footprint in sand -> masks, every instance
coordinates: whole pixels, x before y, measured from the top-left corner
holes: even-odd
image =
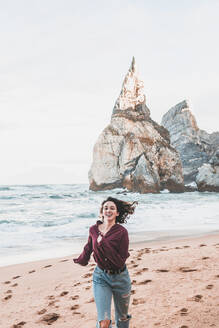
[[[143,270],[142,271],[144,272],[149,270],[149,269],[145,267],[141,269]]]
[[[8,290],[4,293],[6,293],[9,294],[7,293],[11,294],[12,292],[12,290]]]
[[[16,283],[12,285],[10,286],[12,287],[17,287],[19,285]]]
[[[146,301],[142,298],[136,299],[134,298],[132,302],[132,305],[144,304],[145,302]]]
[[[10,281],[5,281],[4,284],[10,284],[12,282]]]
[[[210,258],[208,257],[202,257],[202,260],[206,260]]]
[[[134,290],[131,290],[131,293],[132,295],[136,293],[136,290],[132,289]]]
[[[83,278],[88,278],[92,276],[92,273],[88,273],[84,275]]]
[[[135,268],[139,266],[138,264],[135,264],[131,267],[134,268]]]
[[[21,276],[20,277],[19,275],[14,277],[11,279],[17,279],[21,277]]]
[[[66,295],[70,292],[66,291],[63,291],[60,295],[61,297]]]
[[[180,311],[180,315],[184,316],[187,315],[188,315],[188,309],[186,308],[182,308]]]
[[[32,270],[28,272],[30,274],[36,272],[35,270]]]
[[[11,327],[14,328],[20,328],[26,324],[26,322],[24,321],[22,321],[17,324],[15,324]]]
[[[165,269],[158,269],[155,271],[159,273],[160,272],[169,272],[169,270]]]
[[[214,285],[210,284],[206,286],[206,289],[212,289]]]
[[[47,265],[42,268],[48,268],[53,266],[51,265]]]
[[[188,328],[188,326],[184,325],[179,328]]]
[[[55,305],[56,302],[60,302],[58,300],[54,300],[50,302],[49,301],[48,306],[52,306]]]
[[[78,315],[82,313],[79,313],[81,312],[75,311],[74,310],[73,315],[78,314]]]
[[[53,295],[49,295],[47,298],[50,300],[54,300],[55,298],[55,296]]]
[[[142,271],[138,271],[133,274],[135,275],[141,275],[142,273]]]
[[[193,300],[197,302],[200,302],[203,297],[202,295],[194,295],[196,296],[192,297],[192,301]]]
[[[60,317],[60,315],[56,313],[49,313],[51,314],[47,314],[41,318],[41,321],[45,322],[49,325],[50,325]]]
[[[198,270],[196,269],[186,267],[181,267],[180,266],[179,271],[184,272],[193,272]]]
[[[75,287],[81,284],[82,283],[78,282],[74,284],[73,287]]]
[[[84,290],[88,290],[92,287],[88,286],[84,288],[86,289]]]
[[[47,312],[47,309],[43,309],[39,311],[36,313],[39,315],[45,314],[43,313]]]
[[[10,294],[11,295],[6,295],[8,296],[4,297],[4,301],[5,299],[6,301],[10,299],[11,297],[12,299],[12,295]]]
[[[74,300],[79,299],[79,295],[74,295],[76,296],[72,296],[71,299]]]
[[[79,304],[76,304],[72,306],[71,307],[70,309],[72,310],[75,310],[79,308]]]
[[[150,282],[152,282],[152,280],[148,279],[137,283],[137,285],[144,285]]]
[[[68,259],[64,259],[62,260],[58,262],[63,262],[70,261]]]
[[[200,244],[199,247],[204,247],[208,245],[205,244]]]
[[[175,247],[175,249],[183,249],[180,247]]]

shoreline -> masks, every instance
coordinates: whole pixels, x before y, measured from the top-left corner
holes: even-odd
[[[133,233],[129,233],[130,247],[134,247],[134,245],[147,244],[156,244],[160,242],[171,241],[175,241],[184,239],[189,238],[196,238],[204,236],[219,234],[219,230],[205,231],[201,230],[197,231],[186,229],[182,230],[175,230],[167,231],[169,230],[153,231],[145,231]],[[42,261],[48,261],[58,259],[64,257],[69,257],[76,254],[80,253],[82,251],[83,247],[87,241],[87,238],[77,238],[77,243],[75,243],[75,239],[72,243],[72,245],[77,244],[78,252],[72,252],[71,254],[67,251],[57,256],[51,256],[51,252],[47,257],[42,257],[37,253],[33,253],[33,259],[29,259],[31,255],[29,256],[25,254],[26,260],[21,260],[21,262],[10,263],[6,264],[0,264],[0,270],[5,267],[30,263]],[[18,255],[13,258],[22,257]],[[53,249],[52,253],[54,254],[55,252]],[[67,246],[62,248],[68,248]]]
[[[219,327],[218,321],[219,311],[218,307],[219,303],[218,291],[219,287],[219,233],[201,236],[149,242],[130,243],[130,256],[127,261],[127,265],[132,282],[132,293],[130,307],[132,317],[130,328],[144,327],[147,321],[147,327],[170,328],[183,327],[194,328]],[[74,255],[69,256],[1,267],[0,272],[1,307],[0,314],[0,326],[5,328],[36,327],[44,328],[50,319],[54,328],[80,328],[95,327],[96,321],[96,310],[92,292],[92,273],[95,266],[93,258],[85,268],[72,262]],[[21,326],[17,325],[22,322]]]

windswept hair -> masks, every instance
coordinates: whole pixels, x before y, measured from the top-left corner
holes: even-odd
[[[108,197],[107,199],[103,201],[101,205],[100,214],[104,213],[103,212],[103,207],[105,203],[109,201],[113,202],[116,206],[118,213],[119,211],[119,215],[116,219],[116,223],[126,223],[130,216],[131,215],[134,213],[136,205],[139,203],[135,201],[133,202],[128,202],[111,197]]]

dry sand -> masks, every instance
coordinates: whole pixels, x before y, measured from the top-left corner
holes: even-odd
[[[183,328],[198,328],[219,327],[219,235],[210,235],[201,237],[150,243],[144,243],[131,245],[130,256],[127,263],[133,285],[130,309],[132,316],[129,328],[150,328],[154,327]],[[92,273],[95,265],[93,259],[88,266],[82,267],[73,263],[71,256],[59,259],[54,259],[10,266],[0,268],[0,294],[1,298],[0,315],[0,328],[26,328],[45,327],[49,324],[54,328],[95,328],[96,322],[96,310],[92,292]]]

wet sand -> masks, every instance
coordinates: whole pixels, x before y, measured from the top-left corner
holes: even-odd
[[[130,324],[130,328],[150,328],[154,327],[183,328],[198,328],[219,327],[219,234],[214,234],[198,237],[192,237],[175,240],[167,240],[152,242],[145,242],[130,244],[130,256],[127,263],[132,282],[132,293],[129,313],[133,315]],[[92,292],[92,274],[95,264],[93,260],[85,267],[74,264],[72,260],[73,256],[9,266],[0,268],[0,328],[30,328],[51,326],[55,328],[95,328],[96,322],[96,310]]]

